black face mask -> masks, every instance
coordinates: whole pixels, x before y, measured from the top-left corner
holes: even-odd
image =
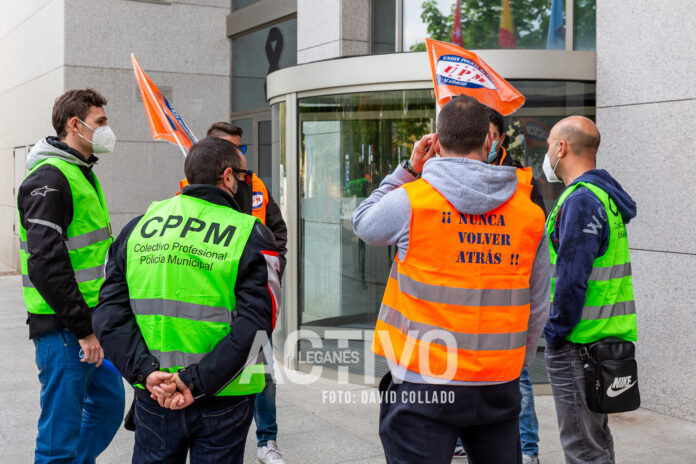
[[[242,212],[246,214],[252,214],[252,188],[251,184],[247,185],[246,183],[238,181],[237,186],[237,190],[234,195],[234,199],[240,207]]]

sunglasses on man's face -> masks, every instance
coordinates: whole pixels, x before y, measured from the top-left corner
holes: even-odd
[[[247,145],[245,144],[243,145],[239,145],[238,148],[244,156],[245,154],[246,156],[247,149]]]
[[[239,181],[243,181],[246,185],[250,185],[252,181],[252,179],[253,171],[244,169],[234,168],[233,167],[233,172],[236,174],[244,174],[244,178],[239,178],[242,176],[235,176]]]

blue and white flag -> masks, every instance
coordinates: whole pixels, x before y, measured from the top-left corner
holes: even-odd
[[[565,49],[565,23],[563,11],[563,0],[552,0],[551,11],[547,36],[547,42],[546,49]]]

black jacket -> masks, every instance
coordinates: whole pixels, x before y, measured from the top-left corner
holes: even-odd
[[[543,197],[538,182],[535,178],[532,178],[532,190],[530,196],[530,200],[541,208],[545,216],[548,214],[545,207]],[[491,164],[496,165],[511,166],[522,169],[523,165],[512,157],[509,153],[507,153],[501,164],[501,158],[505,152],[504,149],[498,151],[498,155]]]
[[[49,331],[65,328],[74,333],[79,340],[93,333],[91,322],[91,311],[79,290],[66,246],[67,230],[73,219],[73,203],[71,190],[67,179],[58,168],[45,164],[38,168],[22,182],[19,188],[17,202],[21,224],[26,229],[28,251],[30,255],[27,262],[29,278],[40,294],[54,311],[56,315],[44,315],[28,314],[29,336],[33,338]],[[74,156],[81,171],[94,187],[94,180],[92,168],[98,159],[93,155],[86,161],[81,153],[54,137],[48,137],[35,145],[29,155],[28,168],[32,167],[42,159],[52,155],[52,150],[59,158],[66,159],[66,154]]]
[[[274,239],[268,228],[258,222],[253,228],[239,262],[238,276],[234,290],[237,302],[236,314],[230,331],[200,363],[188,366],[180,373],[180,377],[189,387],[196,397],[213,395],[235,378],[245,364],[258,331],[264,331],[269,338],[273,327],[276,308],[269,289],[279,290],[278,272],[269,272],[265,252],[275,252]],[[98,308],[93,312],[93,324],[95,332],[107,357],[131,384],[142,383],[151,372],[159,369],[158,362],[149,352],[131,309],[126,279],[127,243],[131,233],[142,216],[138,216],[126,225],[110,248],[107,263],[105,281],[100,291]],[[232,207],[236,205],[227,194],[217,187],[205,185],[191,185],[184,188],[181,194],[199,198],[212,203]],[[218,397],[205,399],[203,403],[222,403],[233,398]],[[149,393],[137,389],[143,399],[149,399]]]
[[[287,241],[287,227],[280,210],[270,193],[268,195],[268,203],[266,209],[265,225],[271,230],[275,239],[279,255],[281,276],[281,279],[286,265]],[[252,205],[253,193],[249,185],[246,191],[242,191],[243,187],[240,185],[235,195],[235,199],[241,208],[241,211],[250,215],[252,214]]]

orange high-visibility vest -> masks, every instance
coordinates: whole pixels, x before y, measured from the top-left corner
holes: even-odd
[[[520,376],[525,354],[530,304],[529,281],[538,246],[544,232],[544,213],[530,199],[532,172],[530,168],[517,169],[518,185],[516,191],[508,201],[496,209],[483,215],[460,214],[445,198],[423,179],[404,185],[411,204],[411,218],[408,250],[402,262],[396,256],[387,284],[375,331],[373,351],[416,373],[445,380],[481,382],[501,382],[514,380]]]
[[[256,217],[265,225],[266,223],[266,213],[268,202],[268,192],[266,187],[262,180],[254,173],[252,176],[252,210],[251,214]],[[189,185],[187,179],[182,179],[180,182],[180,191],[176,193],[178,195],[185,186]]]
[[[261,179],[254,173],[252,176],[252,210],[251,214],[256,217],[265,225],[266,223],[266,213],[268,202],[268,192],[267,188]]]

